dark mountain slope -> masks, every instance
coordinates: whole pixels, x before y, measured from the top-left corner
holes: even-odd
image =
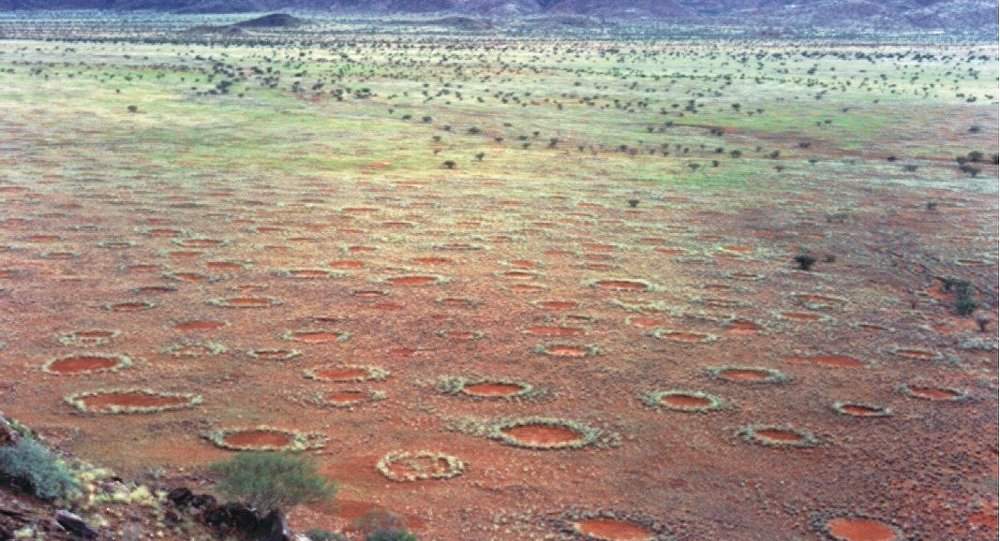
[[[384,13],[407,14],[443,13],[482,17],[497,17],[531,15],[574,15],[621,19],[636,18],[652,18],[693,22],[734,24],[776,23],[789,27],[818,25],[831,27],[854,23],[883,27],[997,30],[997,0],[0,0],[0,10],[33,9],[88,9],[129,10],[148,9],[189,13],[254,12],[284,9],[329,10],[334,12],[380,14]]]

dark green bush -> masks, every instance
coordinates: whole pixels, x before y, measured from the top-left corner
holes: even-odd
[[[418,541],[418,539],[415,535],[404,530],[388,529],[390,530],[380,530],[373,532],[366,536],[366,541]]]
[[[314,463],[302,456],[288,453],[264,452],[243,452],[228,461],[213,464],[210,469],[219,476],[218,490],[228,498],[244,502],[263,513],[288,508],[301,503],[315,503],[331,499],[335,493],[335,486],[318,472]]]
[[[78,490],[79,483],[64,462],[53,452],[33,438],[24,436],[14,445],[0,447],[0,474],[15,484],[28,490],[40,499],[49,500],[68,497]]]
[[[321,529],[312,529],[305,532],[305,535],[312,541],[347,541],[347,537],[342,534]]]

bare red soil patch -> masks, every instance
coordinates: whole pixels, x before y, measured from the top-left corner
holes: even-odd
[[[882,522],[873,519],[849,517],[842,517],[830,520],[825,525],[828,535],[838,541],[895,541],[899,539],[898,532],[892,527]]]
[[[582,520],[574,524],[575,529],[581,534],[591,538],[606,541],[645,541],[651,539],[654,534],[648,529],[642,526],[625,521],[609,518],[592,518]]]
[[[77,354],[54,359],[45,364],[44,370],[49,373],[61,375],[76,375],[103,372],[126,367],[132,362],[126,357],[117,355],[93,354]]]

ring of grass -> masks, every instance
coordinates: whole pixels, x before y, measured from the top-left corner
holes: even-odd
[[[81,336],[81,334],[89,331],[75,331],[59,335],[57,339],[60,344],[68,346],[89,347],[104,345],[121,335],[121,331],[115,330],[107,330],[111,334],[108,336],[93,337]]]
[[[726,371],[741,370],[765,372],[767,375],[764,379],[756,381],[744,381],[738,383],[755,384],[781,384],[788,383],[792,378],[779,370],[771,368],[755,366],[721,366],[719,367],[711,367],[706,369],[710,377],[728,382],[733,382],[733,380],[728,380],[721,375]]]
[[[288,330],[281,335],[281,339],[288,341],[308,344],[312,344],[310,342],[295,338],[296,334],[327,333],[337,335],[337,339],[335,341],[339,343],[345,342],[351,338],[351,333],[344,331],[335,331],[323,329],[318,329],[312,328],[310,329],[304,329]],[[328,342],[318,342],[314,345],[317,345]]]
[[[460,340],[463,341],[476,341],[481,339],[486,336],[485,332],[481,331],[472,331],[450,330],[439,330],[435,332],[435,335],[441,338],[450,338],[449,334],[453,332],[467,332],[471,335],[470,338]]]
[[[216,342],[183,341],[171,345],[164,349],[162,353],[177,357],[186,357],[186,358],[218,355],[226,352],[227,348],[223,344]],[[184,350],[190,347],[204,348],[204,354]]]
[[[649,407],[656,409],[665,409],[674,411],[696,413],[703,413],[720,410],[726,407],[726,402],[718,396],[701,391],[691,391],[679,389],[670,389],[659,391],[651,391],[640,396],[640,400]],[[663,398],[669,396],[689,396],[708,400],[710,403],[704,406],[686,407],[680,407],[667,405],[662,402]]]
[[[799,448],[808,448],[817,446],[820,442],[811,432],[786,426],[774,425],[748,425],[738,429],[737,434],[746,442],[767,447],[782,448],[788,447]],[[767,430],[778,430],[795,434],[801,438],[796,441],[790,441],[786,442],[758,437],[756,433]]]
[[[64,397],[64,401],[82,413],[103,414],[148,414],[193,408],[203,402],[203,398],[200,394],[191,393],[169,392],[157,391],[145,388],[106,388],[96,390],[73,393]],[[107,410],[95,412],[88,409],[83,399],[104,394],[115,394],[139,393],[152,396],[176,398],[184,398],[188,402],[179,404],[160,406],[110,406]]]
[[[64,250],[45,251],[39,256],[43,259],[54,260],[63,260],[76,259],[80,257],[79,252]]]
[[[327,398],[328,392],[311,392],[292,397],[292,401],[302,404],[323,408],[352,409],[357,406],[364,404],[379,402],[387,398],[385,391],[377,391],[358,392],[361,397],[357,400],[348,402],[338,402],[332,401]]]
[[[547,344],[539,344],[534,348],[534,352],[540,354],[555,357],[578,358],[577,356],[555,355],[550,352],[555,348],[564,347],[581,348],[584,350],[584,354],[578,357],[590,357],[600,355],[603,351],[596,345],[591,344],[587,345],[561,343],[551,343]]]
[[[584,283],[585,286],[591,288],[599,288],[598,284],[602,282],[625,282],[641,284],[644,289],[618,288],[613,287],[603,288],[608,291],[622,292],[627,293],[629,292],[638,293],[662,291],[663,288],[645,279],[613,277],[606,277],[587,280]]]
[[[429,451],[392,451],[381,458],[376,465],[376,469],[385,477],[391,480],[399,482],[409,482],[423,480],[442,480],[456,477],[464,473],[466,466],[464,462],[454,456],[442,453]],[[445,470],[440,472],[430,471],[420,471],[400,476],[391,470],[391,465],[396,462],[414,459],[429,459],[435,462],[443,460],[447,466]]]
[[[297,268],[293,269],[279,269],[272,272],[277,277],[297,280],[313,280],[341,278],[347,275],[345,273],[327,269],[315,268]],[[296,272],[302,272],[317,273],[321,276],[313,276],[297,275]]]
[[[297,452],[323,448],[329,439],[325,434],[314,432],[304,432],[283,429],[262,425],[252,427],[226,428],[203,433],[203,437],[219,448],[237,451],[286,451]],[[279,446],[259,445],[255,446],[247,445],[233,445],[226,442],[226,437],[232,434],[252,431],[279,432],[290,436],[290,441],[287,445]]]
[[[234,309],[258,309],[274,307],[282,304],[282,301],[272,297],[254,297],[252,298],[266,300],[267,304],[257,305],[241,305],[232,303],[233,298],[214,298],[207,301],[208,304],[219,307]]]
[[[217,239],[205,237],[186,237],[182,238],[177,238],[171,239],[172,243],[178,246],[191,249],[217,248],[229,245],[231,241],[224,239]],[[212,241],[213,245],[207,246],[189,245],[193,241]]]
[[[857,402],[835,401],[832,405],[833,410],[840,415],[852,417],[888,417],[893,415],[892,410],[886,407]],[[851,406],[863,408],[871,411],[871,413],[863,416],[853,415],[847,412],[845,408]]]
[[[162,274],[162,278],[175,282],[187,282],[179,275],[186,274],[192,274],[200,276],[204,276],[204,283],[215,283],[223,280],[225,278],[215,275],[211,275],[199,273],[176,272],[170,271]]]
[[[607,541],[602,537],[595,537],[579,531],[577,524],[583,521],[599,519],[604,519],[624,522],[634,524],[650,531],[651,537],[644,541],[674,541],[675,537],[672,534],[668,526],[646,515],[640,513],[611,510],[587,510],[571,509],[558,516],[547,520],[548,526],[554,530],[558,530],[561,539],[569,541]]]
[[[390,372],[380,367],[372,365],[331,364],[330,364],[307,368],[303,372],[305,378],[318,381],[338,383],[345,383],[352,382],[357,383],[371,381],[383,381],[389,377]],[[365,375],[349,379],[339,380],[332,380],[323,377],[316,372],[329,368],[350,369],[357,369],[365,371]]]
[[[123,240],[106,240],[98,242],[98,246],[103,248],[110,249],[126,249],[135,246],[135,244],[133,241]]]
[[[416,286],[405,286],[408,287],[426,287],[450,283],[452,279],[449,277],[437,274],[424,273],[416,271],[411,274],[399,274],[382,278],[373,279],[371,282],[392,286],[392,280],[404,278],[412,276],[417,277],[425,277],[434,279],[430,283]]]
[[[111,303],[107,303],[101,306],[104,310],[114,312],[134,312],[150,310],[157,306],[154,302],[144,301],[127,301]],[[134,309],[122,310],[116,310],[114,306],[127,305],[139,305],[141,306]]]
[[[117,354],[90,353],[89,356],[109,358],[117,360],[117,364],[109,367],[83,371],[76,373],[65,373],[51,370],[52,365],[62,360],[81,355],[79,354],[71,354],[53,358],[44,363],[41,368],[43,372],[54,375],[64,376],[71,375],[86,375],[98,373],[114,373],[133,365],[133,361],[129,356]]]
[[[943,359],[944,355],[936,351],[929,351],[914,347],[899,346],[897,345],[888,349],[889,353],[895,356],[911,360],[915,360],[938,361]],[[924,351],[931,355],[926,357],[921,356],[909,355],[902,353],[907,351]]]
[[[661,340],[670,340],[670,334],[683,334],[700,335],[702,338],[694,342],[681,340],[674,340],[677,342],[695,344],[703,344],[717,341],[719,337],[711,334],[694,331],[688,331],[672,329],[657,328],[650,332],[648,335]]]
[[[538,450],[546,450],[581,449],[592,445],[605,446],[616,446],[621,437],[573,420],[547,417],[523,417],[525,418],[503,419],[499,420],[486,426],[483,435],[488,438],[513,447]],[[518,427],[536,425],[568,429],[580,435],[578,439],[569,441],[549,444],[543,443],[532,443],[523,441],[506,434],[504,430]]]
[[[302,352],[298,350],[291,349],[287,350],[281,349],[256,349],[252,350],[248,350],[247,354],[254,359],[261,360],[287,361],[301,356]]]
[[[497,378],[477,376],[466,377],[460,376],[441,376],[435,384],[435,388],[441,393],[453,396],[460,396],[474,400],[523,400],[539,398],[545,394],[545,390],[524,382],[506,378]],[[465,391],[466,387],[483,383],[490,384],[512,385],[519,386],[521,390],[508,395],[487,396],[472,394]]]
[[[968,400],[972,397],[968,391],[952,387],[938,386],[933,384],[919,385],[903,384],[898,387],[899,392],[910,398],[921,400],[948,402],[959,402]],[[935,400],[917,394],[913,391],[913,387],[923,387],[953,393],[954,397]]]

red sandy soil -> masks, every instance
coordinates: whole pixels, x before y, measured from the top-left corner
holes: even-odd
[[[527,540],[566,535],[551,521],[571,509],[628,513],[662,522],[677,538],[778,541],[830,539],[823,526],[836,517],[871,517],[912,538],[977,540],[997,537],[997,353],[965,346],[973,338],[995,339],[956,315],[933,275],[957,276],[987,289],[996,285],[996,198],[988,194],[802,180],[796,192],[710,193],[644,185],[618,186],[591,179],[541,183],[528,190],[502,180],[483,181],[444,174],[433,182],[399,182],[373,174],[364,181],[198,174],[188,183],[161,180],[152,165],[140,163],[130,181],[109,180],[87,155],[71,155],[79,167],[67,172],[52,164],[48,182],[4,192],[0,209],[0,273],[1,409],[69,451],[132,476],[158,467],[185,484],[205,465],[232,455],[200,437],[213,429],[262,426],[326,434],[327,447],[310,453],[341,489],[334,503],[293,509],[294,527],[342,529],[372,508],[396,512],[426,540]],[[556,450],[522,449],[447,428],[457,418],[501,419],[533,416],[566,418],[621,435],[620,447]],[[195,408],[140,415],[83,415],[62,401],[70,393],[115,387],[201,394],[205,401]],[[126,370],[58,376],[40,370],[49,358],[88,354],[87,345],[63,345],[58,337],[79,329],[119,329],[98,351],[129,356],[137,362]],[[446,452],[468,464],[463,475],[447,480],[391,482],[374,469],[380,458],[394,450]],[[696,415],[645,406],[639,397],[672,388],[718,395],[729,407]],[[550,392],[532,400],[476,399],[513,390],[489,381],[452,396],[438,391],[432,383],[444,375],[523,381]],[[737,435],[740,426],[792,426],[816,435],[820,444],[811,448],[753,445]],[[754,384],[759,375],[735,370],[713,379],[710,367],[768,366],[789,375],[788,383]],[[594,522],[584,527],[597,539],[642,539],[638,526]],[[301,398],[357,396],[348,391],[385,392],[386,400],[364,400],[349,408],[330,408]],[[226,346],[218,355],[178,357],[167,350],[192,338]],[[560,428],[520,427],[509,431],[526,439],[560,442],[578,436]],[[892,417],[854,416],[836,413],[835,401],[888,407]],[[837,522],[828,535],[872,541],[879,529]],[[791,259],[804,247],[837,260],[817,262],[813,272],[797,271]],[[87,402],[156,405],[166,398],[102,395]],[[391,373],[385,381],[343,382],[364,374],[346,365],[375,366]],[[302,355],[281,361],[247,352],[298,349]],[[288,269],[336,270],[320,279],[294,279]],[[240,441],[285,443],[281,434],[242,434]],[[851,220],[828,223],[825,214],[851,208]],[[325,366],[319,380],[303,378],[303,369]],[[75,252],[74,259],[44,259],[42,253]],[[969,400],[950,400],[946,387],[969,393]],[[933,198],[948,212],[922,210]],[[285,335],[304,330],[331,340]],[[996,308],[986,296],[986,313],[995,320]],[[676,332],[657,339],[654,328]]]

